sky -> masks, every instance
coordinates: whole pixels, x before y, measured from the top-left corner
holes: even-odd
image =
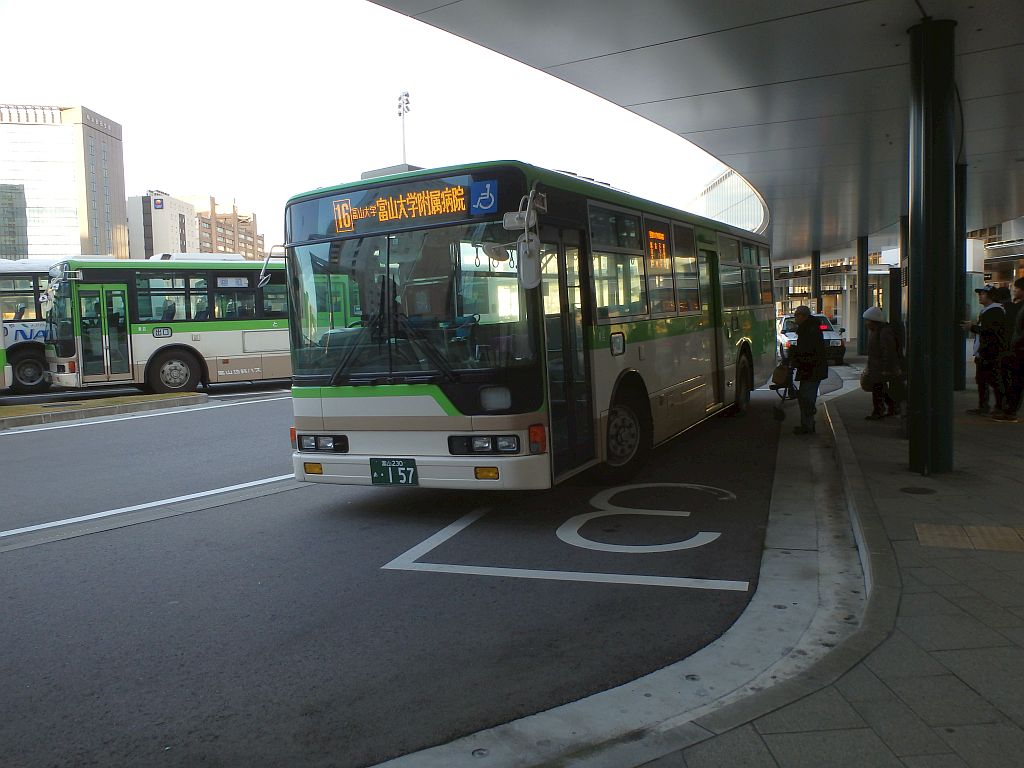
[[[409,164],[428,168],[477,161],[512,159],[589,176],[645,198],[693,211],[701,187],[724,169],[716,160],[672,133],[578,88],[425,24],[361,0],[291,0],[285,4],[185,0],[164,4],[99,0],[0,0],[0,29],[4,30],[5,75],[0,82],[0,103],[84,106],[122,125],[126,192],[132,198],[155,188],[176,197],[215,195],[219,204],[255,213],[267,248],[283,241],[283,209],[289,196],[358,179],[363,171],[400,164],[403,157],[402,121],[397,114],[399,93],[409,91],[411,108],[405,119],[405,156]]]

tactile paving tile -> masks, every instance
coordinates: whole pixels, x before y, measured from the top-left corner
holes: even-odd
[[[964,526],[965,531],[976,549],[1024,552],[1024,541],[1014,528],[1005,526]]]
[[[976,548],[962,526],[956,525],[945,525],[922,523],[914,523],[919,542],[923,546],[971,549]]]

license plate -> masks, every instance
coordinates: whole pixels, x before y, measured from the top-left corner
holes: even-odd
[[[836,347],[841,346],[842,342],[839,340],[831,340],[830,342],[830,346]]]
[[[415,459],[407,458],[369,458],[372,484],[391,485],[418,485],[418,477]]]

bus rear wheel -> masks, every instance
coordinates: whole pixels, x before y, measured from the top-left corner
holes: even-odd
[[[646,462],[651,452],[652,441],[651,426],[643,404],[637,396],[628,396],[616,400],[609,412],[607,424],[605,478],[612,483],[618,483],[631,479]]]
[[[186,392],[196,391],[200,383],[200,373],[199,366],[194,357],[186,351],[172,350],[158,355],[151,364],[147,378],[147,382],[150,390],[155,393]]]
[[[10,362],[13,374],[12,389],[17,394],[37,394],[45,391],[50,387],[44,375],[46,367],[45,360],[41,355],[30,350],[25,350],[12,353]]]

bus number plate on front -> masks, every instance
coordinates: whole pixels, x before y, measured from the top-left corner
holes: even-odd
[[[417,469],[415,459],[405,458],[369,458],[372,484],[399,485],[418,485]]]

